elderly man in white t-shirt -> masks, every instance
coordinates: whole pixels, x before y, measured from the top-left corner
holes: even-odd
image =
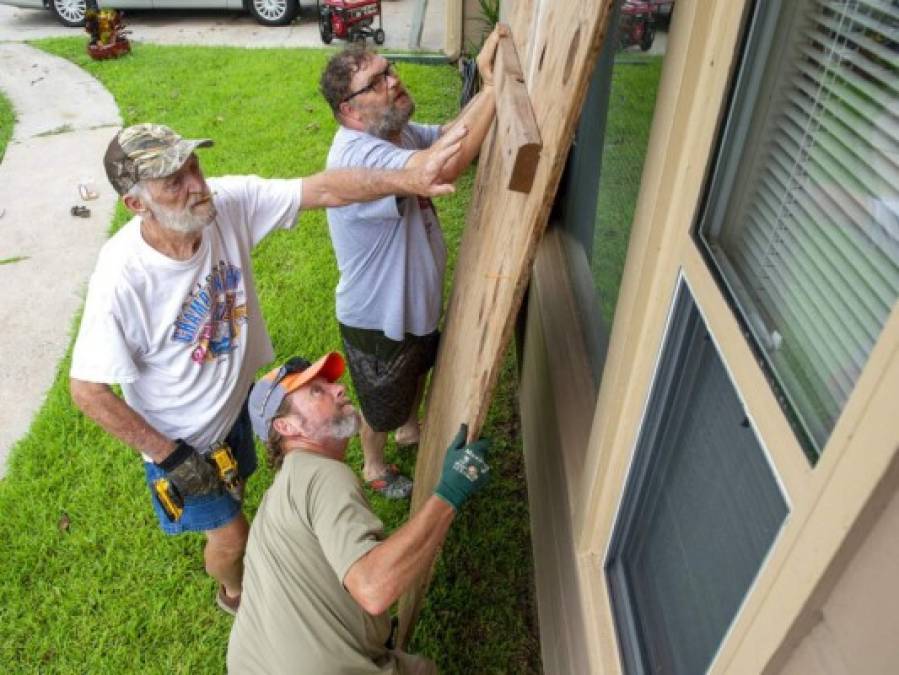
[[[430,199],[389,196],[381,200],[328,209],[328,222],[340,272],[336,295],[336,312],[353,383],[362,409],[363,476],[368,486],[389,499],[408,498],[413,483],[384,460],[387,433],[396,429],[396,445],[414,444],[419,440],[418,410],[426,375],[435,362],[447,251],[437,214]],[[482,89],[454,121],[440,126],[411,123],[415,105],[390,62],[373,52],[355,45],[331,58],[321,78],[320,88],[340,125],[328,156],[327,168],[359,167],[400,169],[417,167],[425,156],[422,152],[460,123],[469,129],[459,154],[445,166],[443,177],[451,182],[473,161],[494,118],[493,64],[499,37],[509,31],[502,24],[489,36],[476,61],[483,81]]]
[[[110,142],[104,161],[109,179],[134,217],[103,246],[91,281],[70,371],[72,399],[87,416],[143,456],[146,476],[161,527],[169,534],[198,530],[206,534],[205,563],[207,572],[219,582],[217,604],[232,615],[239,603],[242,585],[242,559],[249,527],[241,509],[241,484],[257,467],[246,401],[256,370],[273,359],[273,349],[262,318],[252,276],[251,249],[275,229],[292,227],[301,209],[335,206],[391,195],[438,195],[453,190],[440,176],[443,164],[457,154],[462,131],[428,156],[426,171],[336,171],[293,180],[266,180],[253,176],[204,179],[195,149],[212,145],[210,140],[186,140],[163,125],[143,124],[122,129]],[[207,459],[209,449],[227,443],[236,459],[239,477],[226,492],[220,474]],[[120,384],[124,400],[112,392],[111,384]]]

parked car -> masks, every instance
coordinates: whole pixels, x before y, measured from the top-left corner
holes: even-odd
[[[220,9],[248,11],[262,25],[287,25],[297,16],[300,6],[299,0],[100,0],[100,6],[104,8],[125,9]],[[80,27],[84,25],[86,6],[85,0],[0,0],[0,5],[8,5],[24,8],[49,10],[59,22],[68,27]]]

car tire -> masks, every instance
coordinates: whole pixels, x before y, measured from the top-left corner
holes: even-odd
[[[651,26],[647,26],[644,32],[641,40],[640,45],[641,50],[645,52],[650,50],[654,40],[655,34],[655,29]]]
[[[385,32],[380,27],[373,32],[373,38],[374,42],[378,45],[383,45],[385,41],[386,37]]]
[[[320,11],[319,16],[319,25],[320,35],[324,44],[331,44],[333,37],[333,30],[331,20],[331,13],[329,9],[326,8]]]
[[[280,26],[290,24],[297,16],[299,9],[299,5],[297,0],[249,0],[247,4],[249,10],[251,14],[260,24],[270,26]]]
[[[49,0],[49,7],[50,10],[58,22],[67,27],[83,27],[85,23],[86,4],[85,0]]]

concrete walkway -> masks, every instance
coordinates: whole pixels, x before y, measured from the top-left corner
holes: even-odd
[[[28,431],[32,418],[42,404],[69,342],[73,317],[83,301],[82,294],[113,214],[116,197],[106,181],[101,159],[110,138],[121,121],[114,99],[101,84],[71,63],[22,44],[0,44],[0,89],[11,102],[18,120],[0,168],[0,285],[4,290],[0,306],[0,442],[0,476],[4,475],[9,448]],[[83,203],[79,196],[78,182],[90,178],[95,182],[100,198]],[[90,208],[90,218],[73,217],[69,209],[78,203]]]

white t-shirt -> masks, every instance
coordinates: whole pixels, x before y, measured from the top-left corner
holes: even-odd
[[[295,223],[301,203],[301,180],[266,180],[251,176],[209,179],[218,216],[203,232],[199,248],[189,261],[176,261],[150,247],[141,236],[139,218],[132,219],[103,246],[88,288],[85,308],[72,359],[70,377],[85,381],[121,385],[125,401],[155,429],[171,439],[182,438],[199,449],[223,439],[236,420],[257,370],[273,359],[273,349],[262,318],[252,276],[250,252],[261,239],[276,228],[289,228]]]
[[[382,199],[327,210],[330,233],[341,276],[336,291],[336,315],[340,322],[351,327],[380,330],[390,339],[401,341],[406,333],[425,335],[435,331],[441,314],[443,282],[447,253],[442,231],[432,201],[426,198],[390,196]],[[416,150],[427,148],[439,138],[439,127],[407,124],[397,145],[366,133],[339,127],[328,155],[327,168],[362,167],[376,169],[401,169]]]

